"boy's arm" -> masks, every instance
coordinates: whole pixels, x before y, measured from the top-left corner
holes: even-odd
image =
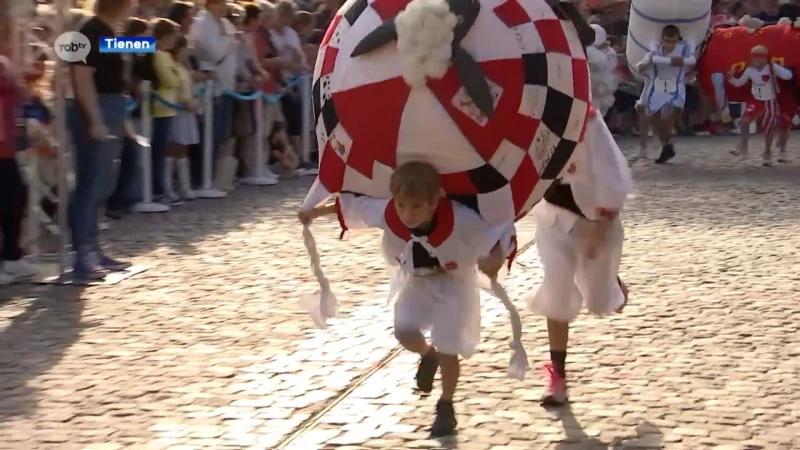
[[[731,73],[728,78],[728,82],[735,87],[740,87],[745,85],[749,79],[749,71],[747,68],[741,77],[736,77],[735,74]]]
[[[300,221],[304,224],[307,224],[319,217],[326,215],[336,215],[338,219],[343,231],[354,229],[374,228],[382,227],[384,220],[384,214],[389,201],[386,199],[376,199],[366,196],[358,196],[351,194],[340,194],[334,204],[325,206],[317,207],[310,210],[302,211],[299,214]]]
[[[778,78],[785,80],[792,80],[793,76],[792,72],[788,69],[784,67],[777,63],[772,63],[775,74]]]

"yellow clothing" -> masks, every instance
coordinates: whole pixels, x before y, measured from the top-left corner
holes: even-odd
[[[190,72],[186,67],[180,64],[177,64],[177,68],[180,81],[180,86],[178,90],[177,101],[179,104],[184,105],[188,104],[193,98],[193,85]]]
[[[181,83],[179,72],[179,65],[174,60],[171,54],[162,51],[158,51],[152,56],[153,68],[158,81],[159,88],[155,92],[160,98],[171,103],[177,103],[177,98]],[[177,111],[167,106],[155,99],[153,99],[152,109],[154,118],[158,118],[171,117],[176,115]]]

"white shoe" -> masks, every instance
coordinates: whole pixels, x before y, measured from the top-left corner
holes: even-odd
[[[640,160],[647,160],[648,157],[646,149],[640,148],[639,152],[637,155],[630,158],[628,160],[630,164],[633,164]]]
[[[28,278],[36,275],[40,272],[37,267],[22,259],[15,261],[3,261],[2,265],[3,273],[10,275],[15,278]]]
[[[190,170],[188,159],[177,159],[175,162],[178,174],[180,197],[184,200],[190,201],[197,199],[197,194],[191,189]]]
[[[6,285],[14,283],[17,279],[15,276],[9,273],[4,272],[0,272],[0,285]]]
[[[101,231],[108,231],[111,227],[109,222],[104,221],[100,221],[98,224],[98,230]]]

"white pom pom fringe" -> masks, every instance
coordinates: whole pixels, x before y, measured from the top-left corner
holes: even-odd
[[[397,47],[401,62],[403,77],[410,86],[417,87],[424,86],[428,78],[437,79],[443,77],[449,67],[452,54],[453,31],[457,23],[457,17],[450,12],[448,4],[443,0],[415,0],[396,16],[395,22],[398,36]]]
[[[491,289],[493,294],[502,301],[509,313],[512,329],[512,342],[510,345],[512,352],[507,373],[507,377],[519,380],[524,380],[526,373],[529,369],[528,357],[521,340],[521,319],[518,311],[509,298],[507,293],[502,285],[495,279],[491,279]]]
[[[303,229],[303,235],[304,243],[311,259],[311,265],[312,271],[321,289],[313,294],[307,294],[301,295],[300,302],[301,307],[309,312],[313,321],[318,328],[327,328],[327,320],[335,317],[338,313],[338,301],[331,289],[329,280],[325,276],[321,267],[320,258],[314,238],[309,226],[307,224]]]

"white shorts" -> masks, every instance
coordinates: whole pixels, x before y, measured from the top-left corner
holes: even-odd
[[[476,287],[467,286],[463,281],[451,275],[439,275],[428,277],[409,277],[407,282],[400,289],[394,307],[394,322],[395,332],[423,332],[431,330],[431,343],[440,353],[448,355],[460,355],[465,358],[471,357],[480,339],[480,305],[479,292]]]
[[[572,322],[578,317],[583,306],[592,314],[603,316],[611,314],[624,303],[624,297],[617,279],[624,238],[624,231],[619,217],[614,221],[610,230],[607,241],[598,251],[596,259],[589,260],[580,253],[585,227],[589,221],[580,217],[571,230],[565,231],[555,223],[538,222],[535,239],[544,271],[544,279],[537,292],[527,298],[528,307],[535,313],[557,321]],[[562,217],[574,214],[548,204],[548,208],[558,208],[557,214]]]

